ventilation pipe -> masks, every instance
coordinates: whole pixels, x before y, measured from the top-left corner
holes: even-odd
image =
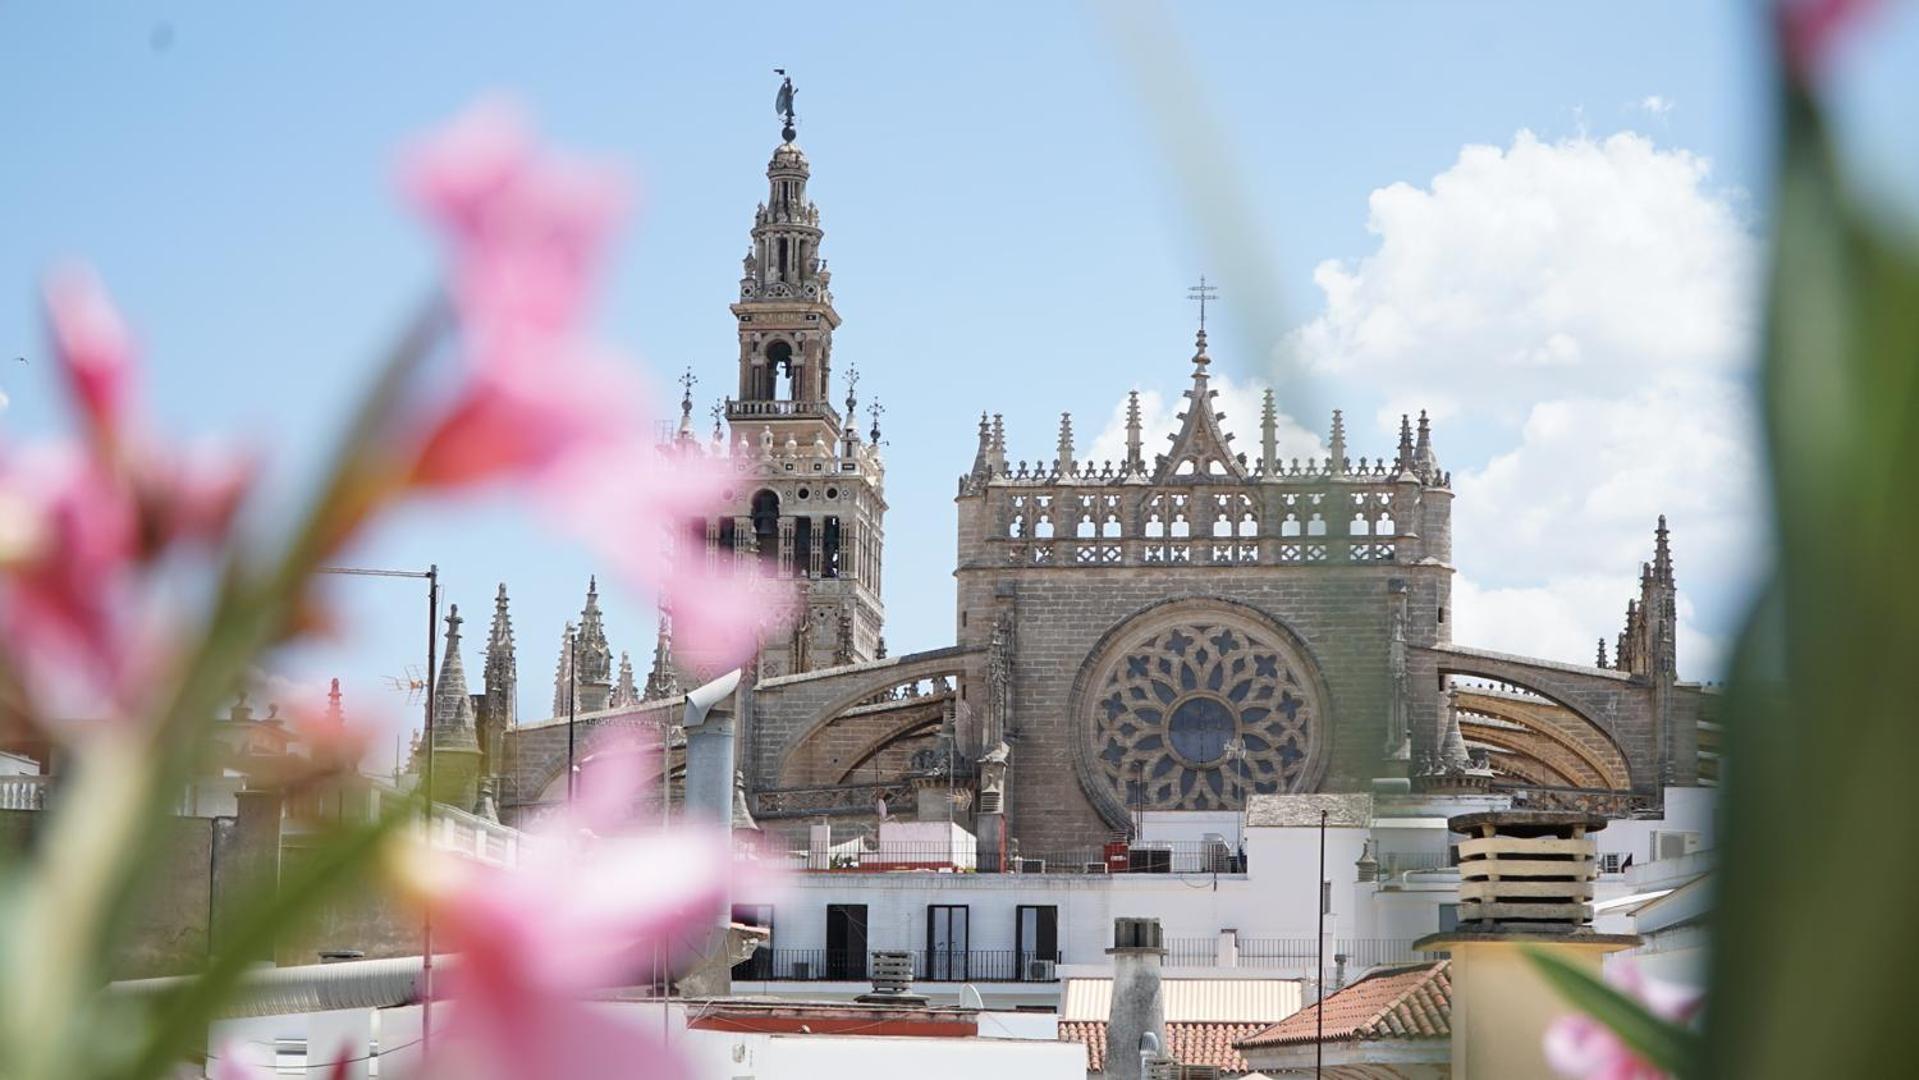
[[[730,710],[716,710],[717,706],[732,696],[741,679],[741,670],[734,670],[690,692],[685,701],[683,723],[686,736],[684,808],[685,820],[725,827],[731,825],[735,768],[735,718]]]

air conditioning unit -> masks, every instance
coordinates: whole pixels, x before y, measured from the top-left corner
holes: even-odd
[[[1056,981],[1056,961],[1051,959],[1028,958],[1025,963],[1024,981],[1046,982]]]
[[[1042,874],[1046,872],[1046,860],[1039,858],[1019,858],[1016,863],[1016,872],[1023,874]]]
[[[809,960],[796,960],[791,963],[791,973],[790,978],[797,981],[809,981],[812,977],[812,966]]]
[[[1103,874],[1108,872],[1108,865],[1104,862],[1088,862],[1084,864],[1085,872],[1093,874]]]
[[[1655,859],[1676,859],[1700,850],[1700,834],[1693,831],[1662,831],[1653,832],[1653,853]]]

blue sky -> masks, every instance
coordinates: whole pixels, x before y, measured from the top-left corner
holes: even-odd
[[[568,5],[564,11],[462,3],[286,5],[0,4],[0,353],[40,358],[35,278],[55,258],[80,254],[98,265],[147,344],[152,403],[168,431],[229,431],[271,453],[283,481],[304,475],[369,372],[378,346],[436,273],[432,245],[391,194],[393,150],[491,89],[522,96],[554,139],[622,163],[639,178],[643,208],[613,267],[602,323],[665,387],[689,363],[700,377],[698,416],[732,382],[733,324],[727,309],[775,130],[772,67],[793,71],[843,326],[836,338],[838,370],[858,364],[862,398],[884,400],[889,459],[888,640],[894,652],[938,646],[950,637],[953,478],[969,465],[979,410],[1004,412],[1014,457],[1050,456],[1060,411],[1072,411],[1086,446],[1128,388],[1181,390],[1194,321],[1185,286],[1201,272],[1220,277],[1134,93],[1150,75],[1120,56],[1100,8],[1077,4]],[[1309,323],[1326,304],[1313,272],[1324,260],[1362,260],[1382,243],[1368,228],[1368,195],[1391,184],[1429,185],[1473,143],[1509,149],[1523,128],[1549,143],[1635,130],[1657,147],[1710,160],[1701,188],[1755,232],[1764,226],[1768,99],[1750,7],[1742,3],[1248,5],[1181,5],[1172,17],[1254,213],[1237,227],[1270,270],[1270,289],[1223,279],[1217,368],[1242,381],[1270,376],[1273,331]],[[512,504],[419,508],[390,523],[353,555],[360,564],[439,566],[477,634],[497,580],[512,590],[525,712],[542,713],[562,622],[577,610],[592,561]],[[401,586],[353,581],[339,592],[355,633],[345,646],[287,660],[294,678],[341,675],[350,700],[398,707],[379,679],[418,661],[418,602]],[[1857,145],[1888,189],[1909,178],[1914,138],[1899,121],[1899,74],[1916,35],[1902,18],[1845,87]],[[1358,418],[1354,454],[1392,450],[1373,418],[1395,389],[1333,373],[1280,403],[1313,431],[1336,403]],[[0,426],[12,440],[49,432],[60,418],[45,364],[7,364]],[[1516,445],[1519,420],[1462,416],[1437,434],[1449,467],[1480,470]],[[643,664],[651,636],[650,598],[615,591],[606,601],[613,641]],[[1738,613],[1738,582],[1716,580],[1693,597],[1700,635],[1724,637]],[[1485,589],[1539,587],[1549,574],[1473,563],[1460,563]],[[1686,545],[1685,521],[1676,521],[1682,572],[1716,557]]]

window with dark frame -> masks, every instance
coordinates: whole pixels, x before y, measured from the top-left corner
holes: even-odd
[[[931,981],[964,981],[970,978],[969,953],[969,907],[965,905],[929,905],[927,909],[926,976]]]

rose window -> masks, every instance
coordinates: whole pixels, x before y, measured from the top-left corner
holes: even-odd
[[[1311,670],[1279,632],[1240,617],[1208,617],[1211,613],[1147,627],[1124,637],[1094,670],[1085,695],[1094,771],[1125,808],[1213,810],[1241,805],[1246,794],[1297,791],[1312,780],[1320,710]]]

